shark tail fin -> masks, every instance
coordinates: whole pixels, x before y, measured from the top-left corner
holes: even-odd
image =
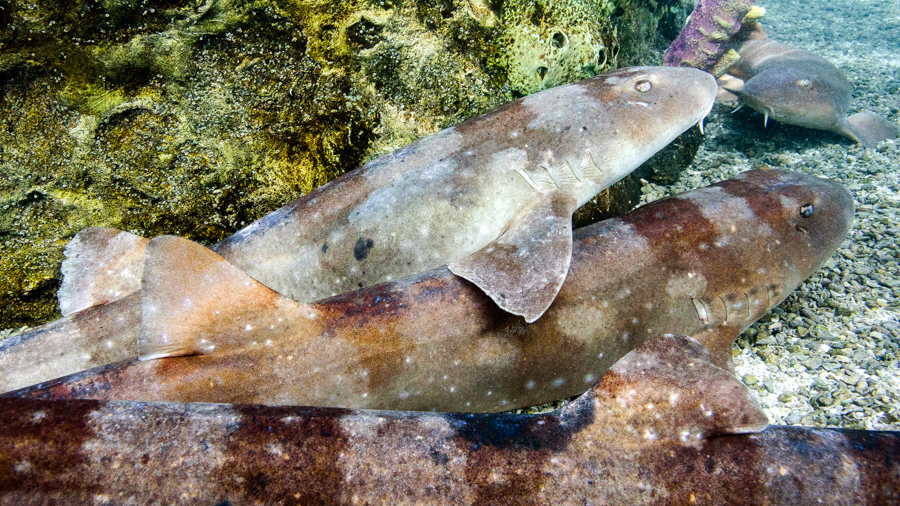
[[[558,194],[547,194],[539,198],[519,215],[500,237],[480,250],[449,265],[451,272],[477,285],[503,309],[509,313],[524,316],[527,322],[534,322],[546,311],[557,295],[568,272],[572,249],[572,214],[578,206],[575,200]]]
[[[258,326],[260,315],[272,315],[271,308],[285,303],[297,305],[256,281],[209,249],[186,239],[170,236],[161,236],[152,240],[147,248],[142,289],[142,324],[139,337],[139,346],[142,360],[218,352],[225,348],[243,345],[249,330]]]
[[[92,227],[83,230],[74,237],[65,248],[66,259],[62,263],[63,282],[58,292],[60,310],[63,316],[120,299],[140,289],[144,260],[144,251],[150,240],[118,229],[103,227]]]
[[[850,116],[846,119],[844,127],[846,131],[845,135],[855,140],[861,145],[868,148],[875,147],[878,142],[889,139],[895,139],[900,137],[900,127],[897,125],[871,112],[861,112]]]
[[[751,391],[730,372],[714,365],[709,359],[709,354],[702,344],[691,337],[680,335],[664,335],[650,338],[622,358],[607,371],[593,388],[560,411],[559,416],[576,416],[586,410],[601,411],[617,419],[604,418],[604,423],[628,428],[638,445],[650,440],[668,440],[691,444],[699,443],[703,439],[716,435],[758,432],[766,427],[768,420]],[[616,444],[628,443],[619,439]]]

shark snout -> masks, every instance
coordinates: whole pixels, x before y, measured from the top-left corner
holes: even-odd
[[[697,69],[686,67],[644,67],[634,69],[641,72],[639,77],[654,83],[656,97],[647,97],[648,102],[653,104],[647,112],[651,120],[669,125],[673,131],[665,137],[667,143],[686,129],[701,122],[711,112],[718,90],[717,84],[712,75]]]
[[[677,76],[677,82],[673,83],[673,87],[677,89],[682,96],[677,100],[681,107],[687,107],[692,109],[692,113],[688,115],[686,110],[681,112],[690,118],[691,125],[698,124],[703,133],[703,120],[710,114],[718,92],[718,88],[715,78],[709,73],[692,68],[682,67],[678,69],[686,71],[681,75]]]
[[[682,99],[688,105],[696,108],[695,119],[694,123],[701,123],[702,129],[702,120],[708,116],[712,109],[718,92],[718,86],[714,77],[710,74],[706,72],[691,68],[683,67],[678,69],[685,72],[677,77],[678,81],[672,85],[683,91],[683,95]]]

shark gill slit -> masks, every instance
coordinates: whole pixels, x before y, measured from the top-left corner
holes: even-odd
[[[569,161],[568,159],[564,159],[564,161],[569,170],[573,175],[580,183],[584,183],[583,175],[578,173],[581,171],[576,171],[574,167]]]
[[[561,186],[558,180],[557,181],[557,176],[554,175],[554,171],[552,170],[548,167],[544,165],[541,165],[541,168],[545,170],[548,174],[551,179],[554,183],[557,188],[561,188]]]
[[[539,192],[539,189],[537,185],[523,169],[519,168],[514,171],[515,172],[525,179],[526,182],[532,187],[535,192]]]
[[[591,150],[586,150],[588,157],[590,163],[585,167],[585,176],[590,178],[591,177],[587,172],[589,169],[593,169],[595,176],[602,176],[602,172],[599,166],[594,159]]]
[[[696,311],[697,311],[698,317],[703,325],[709,325],[709,311],[706,306],[705,302],[704,302],[698,298],[692,297],[691,301]]]
[[[723,303],[725,313],[725,317],[723,323],[723,324],[727,324],[729,321],[729,304],[727,300],[721,295],[717,296]]]

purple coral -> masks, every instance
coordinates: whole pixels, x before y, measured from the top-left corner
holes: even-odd
[[[689,66],[710,72],[729,47],[731,37],[740,30],[742,18],[753,8],[754,0],[700,0],[687,24],[665,53],[664,66]]]

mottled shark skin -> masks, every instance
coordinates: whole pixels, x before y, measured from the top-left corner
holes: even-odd
[[[900,433],[766,426],[766,419],[748,390],[728,372],[711,364],[699,343],[687,337],[666,336],[649,341],[623,358],[587,393],[557,412],[536,415],[428,413],[246,405],[0,399],[0,504],[31,505],[56,504],[258,504],[599,505],[727,504],[732,505],[893,504],[900,500]]]
[[[738,81],[724,81],[724,88],[736,94],[740,101],[763,115],[767,124],[769,119],[809,128],[829,131],[850,138],[864,147],[873,147],[881,140],[900,138],[900,129],[897,125],[870,112],[863,112],[848,116],[853,89],[842,72],[830,62],[811,52],[794,48],[767,38],[759,24],[755,24],[741,36],[747,39],[742,43],[738,52],[740,58],[727,72]]]
[[[146,279],[155,279],[167,289],[144,284],[144,324],[166,341],[146,342],[142,352],[155,356],[171,348],[189,356],[142,361],[134,359],[26,388],[12,395],[32,397],[283,404],[414,410],[494,412],[538,404],[583,393],[620,358],[655,333],[691,334],[712,351],[714,363],[730,369],[732,345],[738,334],[780,301],[832,254],[848,231],[853,215],[852,197],[836,182],[786,171],[755,170],[723,182],[641,207],[625,216],[578,230],[567,280],[551,308],[533,325],[502,311],[475,286],[443,269],[305,305],[288,300],[255,282],[210,251],[178,238],[155,238],[147,248]],[[179,269],[173,268],[173,258],[181,259]]]
[[[627,68],[579,83],[540,92],[426,138],[353,171],[257,221],[216,246],[214,251],[257,280],[291,299],[308,302],[384,281],[397,279],[450,263],[454,272],[475,282],[506,309],[534,321],[554,298],[569,266],[571,247],[571,211],[605,187],[617,181],[708,113],[715,95],[714,82],[696,69]],[[135,321],[141,322],[140,291],[147,240],[125,232],[107,228],[93,228],[80,232],[67,247],[59,299],[64,318],[0,346],[0,392],[138,355]]]
[[[102,365],[120,361],[139,354],[138,341],[142,316],[140,290],[120,299],[77,312],[0,342],[0,393]]]
[[[634,67],[536,93],[434,134],[369,163],[321,187],[239,231],[213,248],[217,253],[257,281],[293,300],[308,302],[450,264],[450,270],[480,286],[503,309],[533,322],[548,308],[564,280],[571,254],[571,214],[581,205],[623,177],[708,114],[717,92],[713,78],[692,68]],[[102,277],[109,282],[82,282],[73,275],[73,285],[95,284],[103,288],[95,293],[68,288],[68,275],[60,293],[73,298],[60,301],[69,312],[112,299],[109,286],[120,282],[118,269],[82,269],[81,264],[106,264],[102,249],[82,240],[83,258],[67,259],[67,270],[89,278]],[[138,287],[128,276],[120,281],[135,291]]]

